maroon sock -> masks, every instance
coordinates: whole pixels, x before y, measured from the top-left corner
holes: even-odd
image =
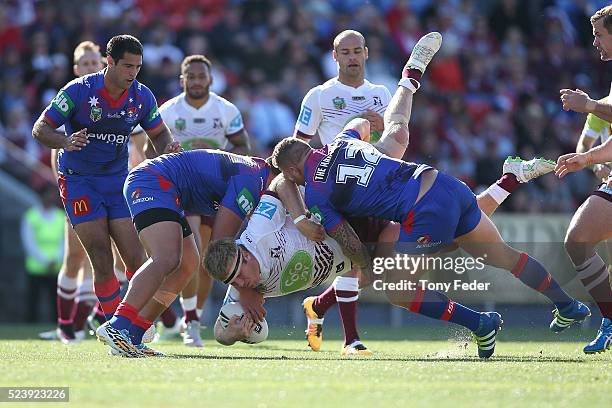
[[[91,312],[95,304],[91,301],[79,301],[76,306],[76,311],[73,322],[75,331],[80,331],[84,329],[87,318]]]
[[[358,296],[358,291],[345,291],[335,290],[343,327],[344,329],[345,337],[344,342],[346,346],[359,339],[356,325],[357,309],[357,300],[353,298]],[[354,300],[347,300],[352,299]]]
[[[609,272],[606,265],[599,255],[596,254],[581,265],[576,268],[580,281],[587,290],[597,304],[601,312],[602,316],[607,318],[612,319],[612,291],[609,280]]]
[[[169,328],[174,326],[176,322],[177,317],[173,310],[169,307],[160,315],[163,325],[168,328]]]
[[[402,73],[402,77],[407,78],[416,79],[414,80],[420,81],[421,78],[423,74],[421,71],[415,68],[407,68],[409,69],[404,69]]]
[[[511,173],[506,173],[498,180],[497,180],[496,184],[509,193],[512,193],[516,188],[520,184],[515,175]]]
[[[337,302],[336,297],[335,290],[333,285],[331,285],[321,294],[314,300],[313,305],[313,309],[319,318],[323,318],[323,317],[327,310]]]
[[[76,293],[76,289],[70,290],[57,286],[57,292],[56,301],[57,307],[58,323],[64,325],[73,325],[74,300]]]
[[[196,310],[188,310],[184,312],[185,320],[185,322],[195,321],[199,321]]]

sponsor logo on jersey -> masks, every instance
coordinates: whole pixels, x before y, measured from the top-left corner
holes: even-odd
[[[142,197],[132,200],[132,205],[134,205],[145,202],[149,202],[154,201],[154,198],[150,196],[146,196],[148,197]]]
[[[68,94],[64,91],[60,91],[52,101],[52,106],[61,114],[66,118],[74,108],[74,104]]]
[[[237,205],[244,215],[249,214],[255,207],[255,201],[252,195],[247,188],[243,188],[237,196],[236,201]]]
[[[102,116],[102,108],[100,107],[92,106],[90,110],[90,119],[94,122],[96,122],[100,120]]]
[[[440,245],[442,241],[431,241],[431,236],[428,234],[423,235],[425,236],[420,236],[417,240],[417,245],[414,247],[418,249],[421,248],[432,248]]]
[[[186,129],[186,120],[183,118],[177,118],[175,121],[175,127],[178,131],[182,131]]]
[[[136,188],[131,194],[130,196],[132,199],[136,199],[140,197],[141,193],[141,189],[140,188]]]
[[[213,129],[219,129],[223,128],[223,126],[220,118],[214,118],[213,121]]]
[[[193,122],[196,124],[202,124],[206,122],[206,119],[204,118],[193,118]]]
[[[282,272],[280,290],[284,294],[299,290],[307,286],[311,282],[313,271],[313,261],[310,254],[306,251],[300,250],[295,253]]]
[[[299,116],[299,122],[304,125],[307,126],[309,123],[312,116],[312,111],[309,107],[305,106],[303,106]]]
[[[148,115],[148,121],[151,122],[156,119],[159,115],[159,113],[157,105],[154,105]]]
[[[354,101],[362,101],[366,99],[364,96],[353,96],[352,99]]]
[[[73,214],[76,217],[87,215],[91,212],[91,209],[88,196],[85,196],[71,200],[71,206]]]
[[[239,129],[243,127],[243,123],[242,118],[240,114],[239,114],[230,122],[229,127],[231,129]]]
[[[272,203],[261,201],[260,201],[259,205],[255,208],[254,214],[257,214],[271,220],[273,217],[277,209],[277,205]]]
[[[112,113],[107,113],[107,115],[106,117],[110,119],[121,119],[122,117],[120,113],[116,112]]]
[[[338,97],[334,97],[336,98],[332,99],[333,104],[336,109],[341,110],[345,108],[346,108],[346,103],[344,99],[345,98]]]
[[[96,139],[104,142],[110,144],[114,144],[118,145],[123,144],[127,142],[128,137],[124,135],[111,134],[107,133],[88,133],[87,135],[88,139]]]
[[[337,146],[330,147],[331,150],[328,153],[318,164],[315,170],[313,180],[316,182],[326,182],[327,180],[331,165],[335,160],[337,156],[338,152]]]

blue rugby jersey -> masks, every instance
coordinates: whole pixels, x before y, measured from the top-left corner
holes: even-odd
[[[327,231],[332,231],[344,220],[343,216],[359,217],[369,216],[392,221],[402,222],[414,204],[419,192],[420,182],[419,176],[424,170],[431,169],[429,165],[411,163],[389,157],[381,153],[369,143],[359,140],[357,132],[350,130],[342,133],[330,144],[311,152],[305,163],[305,201],[309,210],[319,218]]]
[[[137,173],[146,170],[158,175],[159,186],[164,189],[164,183],[172,183],[178,191],[178,198],[183,209],[187,211],[205,215],[214,215],[220,205],[230,209],[243,219],[257,206],[261,195],[265,192],[270,169],[267,163],[262,159],[251,157],[247,157],[218,150],[204,150],[198,149],[179,153],[165,154],[153,159],[147,160],[131,171],[126,181],[132,187],[138,188]],[[156,205],[151,202],[151,208]]]
[[[104,86],[104,70],[71,81],[59,91],[44,112],[45,118],[56,128],[64,124],[66,136],[87,127],[89,144],[79,151],[68,151],[60,150],[58,156],[58,171],[63,174],[96,175],[114,174],[127,171],[128,161],[128,142],[130,133],[139,124],[146,130],[154,129],[163,122],[158,112],[155,98],[150,89],[135,80],[117,101],[112,99]]]

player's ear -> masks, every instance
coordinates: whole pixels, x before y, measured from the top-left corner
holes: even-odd
[[[80,77],[81,75],[80,76],[78,70],[78,66],[79,65],[75,64],[73,66],[73,72],[76,77]]]
[[[332,52],[332,56],[334,61],[337,61],[337,53],[335,49]]]
[[[179,74],[179,81],[180,87],[184,89],[185,87],[185,77],[182,73],[180,76]]]
[[[111,68],[115,65],[115,61],[113,59],[109,54],[106,58],[107,62],[107,66],[110,68]]]
[[[364,55],[366,60],[368,59],[369,53],[368,47],[366,47],[368,46],[364,47]]]

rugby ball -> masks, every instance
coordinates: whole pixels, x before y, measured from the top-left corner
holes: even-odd
[[[221,307],[219,314],[219,320],[222,328],[226,329],[232,316],[236,315],[241,317],[244,315],[244,311],[240,303],[234,302],[229,302]],[[256,323],[256,326],[250,335],[245,339],[241,341],[250,344],[254,344],[262,342],[268,338],[268,325],[265,319],[262,322]]]

